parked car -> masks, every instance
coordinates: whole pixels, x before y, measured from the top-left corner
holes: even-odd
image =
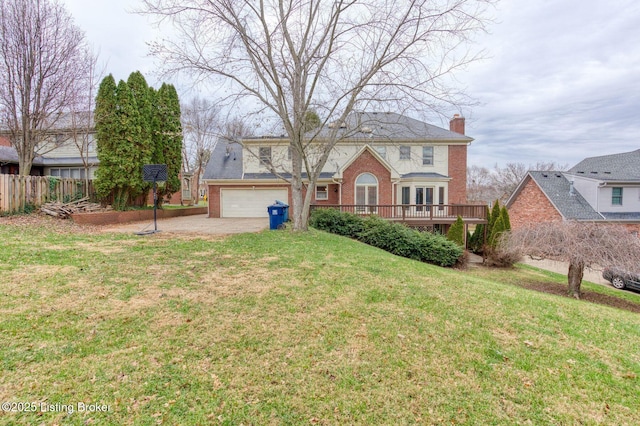
[[[621,289],[630,288],[628,289],[640,290],[640,274],[626,272],[611,268],[604,269],[602,274],[603,278],[610,282],[614,288]]]

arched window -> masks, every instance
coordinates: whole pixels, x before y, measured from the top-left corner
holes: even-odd
[[[359,212],[364,212],[375,213],[374,209],[362,207],[363,206],[378,205],[378,181],[376,177],[369,173],[364,173],[357,177],[355,184],[356,194],[355,204],[358,205],[357,210]]]

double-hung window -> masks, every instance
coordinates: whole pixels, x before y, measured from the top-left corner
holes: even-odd
[[[316,200],[327,200],[328,198],[328,186],[326,185],[317,185],[316,188]]]
[[[621,187],[613,187],[612,190],[612,205],[622,205],[623,195],[623,188]]]
[[[260,147],[259,150],[259,155],[260,163],[266,165],[271,165],[271,147]]]
[[[434,163],[434,153],[433,146],[423,146],[422,160],[422,164],[425,165],[433,165]]]
[[[399,159],[402,160],[409,160],[411,156],[411,147],[409,146],[400,146],[399,149]]]

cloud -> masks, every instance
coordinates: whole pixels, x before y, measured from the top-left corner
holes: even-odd
[[[637,43],[639,32],[636,25],[640,18],[640,6],[628,1],[600,2],[596,0],[555,2],[530,2],[523,0],[511,0],[498,13],[499,23],[493,27],[493,32],[481,40],[493,58],[473,67],[463,79],[467,84],[470,95],[478,98],[483,105],[474,109],[469,118],[468,134],[476,139],[470,150],[470,164],[490,166],[496,163],[552,161],[573,164],[588,156],[628,151],[639,148],[634,136],[640,129],[640,120],[633,118],[640,107],[640,47]]]

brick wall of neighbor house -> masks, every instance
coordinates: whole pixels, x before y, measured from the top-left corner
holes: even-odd
[[[448,174],[452,179],[449,184],[448,188],[448,204],[467,204],[466,186],[467,164],[467,145],[450,145],[448,159]],[[465,119],[456,113],[450,123],[450,131],[465,135]]]
[[[545,222],[559,221],[563,218],[556,209],[533,180],[529,179],[523,188],[508,210],[512,229],[517,229],[530,224]]]
[[[342,204],[355,204],[355,181],[360,174],[365,173],[372,173],[378,180],[378,204],[393,204],[393,186],[391,182],[391,175],[389,170],[385,167],[366,149],[343,173],[342,194]]]

